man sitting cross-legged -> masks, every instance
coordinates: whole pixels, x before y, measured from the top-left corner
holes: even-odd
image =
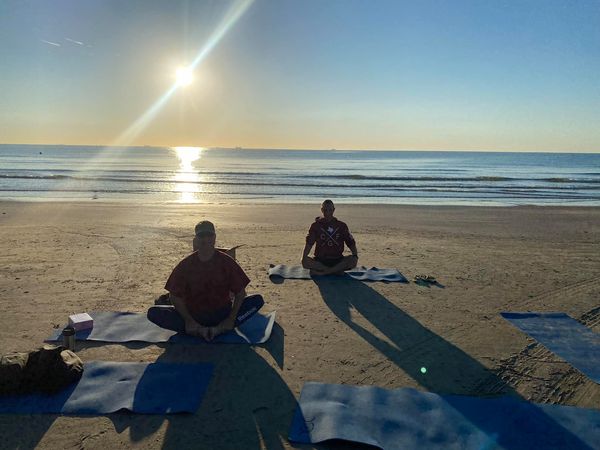
[[[215,249],[216,235],[214,225],[208,221],[202,221],[196,225],[195,251],[180,262],[172,272],[165,286],[166,290],[170,293],[169,297],[171,305],[160,305],[149,308],[147,315],[149,320],[161,327],[201,337],[208,341],[234,328],[257,312],[265,304],[261,295],[246,296],[245,288],[250,280],[236,261],[227,255]]]
[[[358,254],[355,241],[345,223],[340,221],[333,216],[335,209],[333,202],[330,200],[325,200],[321,207],[322,217],[317,217],[314,223],[312,224],[306,237],[306,244],[304,248],[302,259],[302,266],[307,269],[314,275],[319,275],[340,274],[347,270],[356,267],[358,260]],[[348,256],[343,256],[344,246],[345,242],[353,254]],[[312,246],[316,244],[314,258],[309,257]]]

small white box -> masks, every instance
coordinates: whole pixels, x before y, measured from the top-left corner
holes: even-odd
[[[77,331],[79,331],[93,328],[93,319],[89,314],[85,313],[70,315],[68,321],[69,325],[73,327]]]

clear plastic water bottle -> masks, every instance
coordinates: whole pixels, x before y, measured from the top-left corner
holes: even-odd
[[[75,330],[72,326],[68,326],[63,329],[62,333],[63,341],[63,346],[72,351],[76,350],[75,349]]]

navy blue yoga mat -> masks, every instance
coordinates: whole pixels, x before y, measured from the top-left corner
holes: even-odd
[[[84,373],[79,382],[54,395],[35,394],[23,396],[0,397],[0,413],[34,414],[42,413],[83,414],[105,414],[124,409],[137,413],[148,414],[163,414],[185,412],[193,413],[198,409],[210,380],[213,369],[213,365],[203,363],[197,364],[144,363],[114,362],[93,361],[84,363]]]
[[[600,410],[584,409],[565,406],[533,404],[507,397],[492,399],[461,396],[444,396],[422,392],[409,388],[390,390],[368,386],[361,387],[315,383],[305,383],[289,433],[289,440],[301,443],[317,443],[332,439],[339,439],[372,445],[388,450],[395,449],[486,449],[499,447],[512,450],[549,449],[559,448],[578,449],[600,448]]]
[[[122,312],[93,312],[89,315],[94,319],[94,329],[77,332],[76,340],[86,340],[119,343],[138,341],[153,343],[177,343],[194,344],[207,343],[202,338],[181,334],[159,327],[148,320],[145,314]],[[265,316],[257,313],[231,332],[219,336],[210,343],[224,343],[257,344],[266,342],[270,336],[275,319],[275,312],[271,312]],[[61,341],[61,330],[56,330],[52,336],[46,340],[49,342]]]
[[[530,336],[594,381],[600,384],[600,335],[591,330],[564,313],[524,313],[504,312],[500,314],[512,324]]]
[[[381,269],[374,267],[369,269],[365,267],[358,267],[345,272],[345,275],[358,280],[367,281],[402,282],[404,283],[408,281],[397,269]],[[309,279],[313,278],[308,270],[300,266],[275,265],[268,269],[269,277],[276,277],[288,279]]]

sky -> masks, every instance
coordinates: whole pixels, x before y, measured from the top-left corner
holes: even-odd
[[[600,152],[600,0],[421,0],[417,1],[349,0],[216,0],[212,1],[4,0],[0,1],[0,143],[181,146],[303,149],[465,150]],[[193,67],[193,82],[187,86],[174,85],[177,67]]]

